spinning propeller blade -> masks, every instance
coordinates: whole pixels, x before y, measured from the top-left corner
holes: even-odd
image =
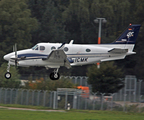
[[[17,66],[18,62],[17,49],[17,43],[15,43],[14,47],[13,45],[13,50],[15,53],[15,66]]]

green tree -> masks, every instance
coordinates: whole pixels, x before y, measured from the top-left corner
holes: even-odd
[[[70,40],[70,39],[74,39],[75,41],[75,43],[84,43],[84,40],[89,37],[90,37],[91,34],[88,37],[88,33],[92,33],[93,33],[94,27],[92,27],[92,24],[89,24],[90,20],[90,13],[89,9],[90,5],[91,1],[90,3],[88,0],[70,0],[69,3],[68,8],[63,11],[62,16],[65,27],[65,31],[67,32],[66,37],[66,38]],[[91,40],[90,38],[89,41],[86,42],[92,41]]]
[[[129,22],[133,20],[133,19],[132,16],[128,13],[130,13],[130,2],[127,0],[116,1],[114,0],[70,0],[67,9],[64,10],[62,14],[63,14],[63,21],[65,24],[65,30],[68,32],[67,37],[70,37],[76,41],[76,43],[97,43],[97,38],[98,26],[99,25],[94,23],[94,19],[98,17],[103,17],[107,19],[107,22],[104,26],[103,24],[102,35],[103,40],[102,38],[103,43],[105,43],[112,42],[122,31],[129,23]],[[131,18],[132,18],[132,19],[128,19]]]
[[[98,70],[97,65],[94,65],[88,68],[88,71],[87,76],[89,77],[88,79],[88,83],[92,85],[92,90],[93,92],[108,93],[113,93],[117,92],[122,88],[124,87],[124,82],[122,78],[123,77],[123,73],[121,69],[118,69],[116,65],[115,66],[113,62],[105,62],[107,63],[102,63],[99,69]]]
[[[42,17],[46,9],[46,6],[48,2],[48,0],[27,0],[27,3],[29,7],[29,9],[31,9],[32,16],[33,16],[34,18],[35,16],[39,23],[40,21],[41,23]]]
[[[49,0],[27,0],[28,7],[31,11],[32,17],[35,17],[37,20],[39,24],[38,29],[33,32],[32,35],[31,43],[34,44],[38,44],[36,43],[41,42],[40,35],[42,30],[41,25],[42,20],[43,16],[44,12],[45,14],[47,4]]]
[[[56,91],[58,87],[59,88],[74,88],[75,84],[72,83],[70,79],[64,78],[62,77],[61,79],[57,81],[53,81],[49,79],[45,80],[42,78],[39,79],[34,82],[33,83],[31,79],[29,82],[27,82],[25,87],[23,88],[30,89],[43,90]]]
[[[40,40],[47,42],[51,41],[52,42],[66,42],[65,39],[65,33],[64,28],[65,28],[63,24],[62,25],[62,21],[61,17],[62,19],[61,11],[59,11],[58,6],[57,8],[52,0],[51,0],[47,3],[47,7],[43,15],[41,25],[41,31],[39,35]]]
[[[37,21],[35,18],[31,18],[31,12],[29,8],[28,10],[28,5],[26,4],[26,0],[1,0],[0,3],[0,59],[1,59],[3,55],[11,51],[12,51],[12,46],[16,43],[18,43],[18,49],[21,49],[26,48],[30,46],[31,34],[31,32],[37,28]]]
[[[7,64],[5,64],[5,63],[1,65],[0,70],[0,87],[9,88],[19,88],[21,83],[20,80],[19,76],[20,78],[20,76],[16,68],[15,67],[11,67],[10,71],[11,70],[12,77],[10,79],[6,79],[4,76],[5,72],[6,74]]]
[[[143,50],[144,43],[143,39],[144,37],[144,33],[143,35],[144,31],[144,15],[143,17],[144,11],[143,13],[144,9],[144,1],[142,0],[136,0],[135,7],[136,11],[135,9],[135,15],[134,13],[135,17],[135,22],[139,24],[141,24],[141,26],[138,37],[137,43],[135,49],[136,53],[135,57],[134,55],[132,59],[136,62],[135,63],[133,69],[131,69],[131,74],[133,71],[133,75],[134,74],[138,77],[142,79],[144,79],[144,74],[143,76],[144,70],[144,58],[143,60],[144,56],[144,48]],[[130,65],[133,66],[133,64]]]
[[[63,25],[62,16],[62,14],[69,2],[69,0],[28,0],[28,5],[32,12],[32,16],[37,18],[37,19],[39,23],[39,27],[37,31],[33,32],[32,37],[32,43],[35,44],[42,41],[45,42],[66,42],[65,35],[65,25]]]
[[[144,70],[144,58],[143,60],[144,55],[144,51],[143,49],[144,43],[143,39],[144,35],[143,36],[144,28],[144,18],[143,14],[144,8],[144,4],[143,0],[135,0],[133,1],[129,0],[130,4],[131,2],[130,10],[132,11],[130,11],[132,15],[129,17],[132,21],[132,23],[141,24],[141,27],[139,33],[134,50],[136,53],[136,55],[127,56],[124,60],[118,61],[117,64],[119,66],[123,66],[123,67],[125,70],[125,74],[130,74],[135,75],[139,78],[143,79],[144,78],[143,74]]]

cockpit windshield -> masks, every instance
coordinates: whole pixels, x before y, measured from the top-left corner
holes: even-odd
[[[32,47],[32,50],[38,50],[38,45],[34,45],[36,46]]]

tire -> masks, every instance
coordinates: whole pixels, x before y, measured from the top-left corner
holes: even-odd
[[[10,79],[11,78],[11,74],[12,73],[9,72],[5,73],[5,77],[6,79]]]
[[[54,73],[51,73],[49,77],[50,77],[51,80],[54,80]]]
[[[56,77],[53,72],[50,74],[50,79],[53,80],[58,80],[60,78],[60,74],[58,72]]]

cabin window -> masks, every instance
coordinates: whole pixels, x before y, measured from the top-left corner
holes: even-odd
[[[67,46],[66,48],[65,46],[64,51],[67,52],[68,50]]]
[[[52,50],[56,49],[56,47],[52,46],[51,49]]]
[[[87,48],[86,51],[86,52],[90,52],[91,50]]]
[[[40,46],[40,51],[44,51],[45,49],[45,47],[44,46]]]

